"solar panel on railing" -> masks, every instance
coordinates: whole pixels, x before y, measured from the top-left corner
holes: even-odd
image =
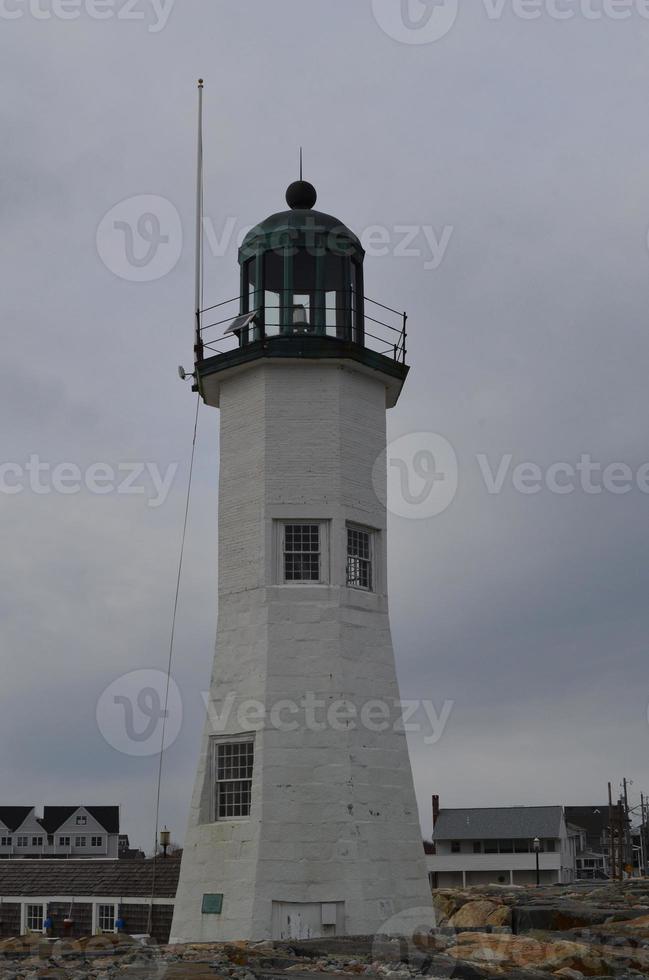
[[[230,324],[224,333],[224,336],[233,333],[237,333],[250,325],[254,320],[258,314],[258,310],[253,312],[239,315]]]

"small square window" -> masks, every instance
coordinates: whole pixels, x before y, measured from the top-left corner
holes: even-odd
[[[328,580],[328,521],[277,521],[278,583],[289,585],[322,584]]]
[[[347,586],[368,591],[373,591],[373,568],[374,532],[353,526],[347,526]]]
[[[31,842],[32,847],[41,847],[43,844],[43,837],[41,837],[33,836]]]
[[[283,561],[285,582],[319,582],[321,578],[321,529],[319,524],[315,523],[284,524]]]
[[[26,926],[29,931],[34,932],[43,932],[44,913],[43,904],[28,904],[26,908]]]
[[[17,836],[17,847],[29,847],[29,838],[26,836]]]
[[[100,836],[91,836],[91,847],[103,847],[103,838]]]
[[[214,778],[214,820],[239,819],[249,817],[251,808],[252,782],[254,759],[254,741],[249,738],[245,740],[229,741],[214,739],[212,743],[212,762]]]
[[[75,845],[74,843],[75,848],[86,848],[87,844],[87,838],[84,836],[76,836],[75,839]]]
[[[12,845],[12,837],[1,837],[0,840],[0,846],[6,847]]]
[[[85,815],[80,815],[76,817],[76,825],[79,826],[86,826],[87,822],[87,819]]]
[[[63,836],[59,837],[59,846],[62,847],[69,847],[71,842],[71,838],[68,836]]]

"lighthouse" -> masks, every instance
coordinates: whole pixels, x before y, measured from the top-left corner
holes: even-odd
[[[215,658],[171,934],[177,942],[282,939],[374,934],[434,923],[408,749],[402,724],[387,597],[386,412],[396,404],[407,376],[405,317],[364,297],[362,242],[341,221],[314,208],[318,199],[313,185],[300,179],[287,190],[287,209],[268,217],[247,235],[240,250],[241,286],[237,316],[221,326],[198,324],[195,384],[205,404],[220,409],[218,616]]]

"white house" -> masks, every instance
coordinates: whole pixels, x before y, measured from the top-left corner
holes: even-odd
[[[542,884],[571,882],[575,877],[577,852],[580,844],[581,832],[567,823],[564,806],[548,806],[444,809],[438,810],[434,804],[433,852],[427,856],[431,887],[463,887],[490,883],[513,884],[536,883],[537,854],[534,847],[535,838],[539,840],[539,879]]]
[[[116,859],[119,855],[118,847],[120,816],[120,806],[46,806],[40,811],[35,807],[0,807],[0,859],[41,858],[77,858]]]

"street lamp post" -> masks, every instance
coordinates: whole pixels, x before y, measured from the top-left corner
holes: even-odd
[[[539,857],[541,846],[541,842],[539,838],[535,837],[533,841],[533,848],[535,853],[536,865],[536,882],[537,888],[540,884],[540,878]]]

